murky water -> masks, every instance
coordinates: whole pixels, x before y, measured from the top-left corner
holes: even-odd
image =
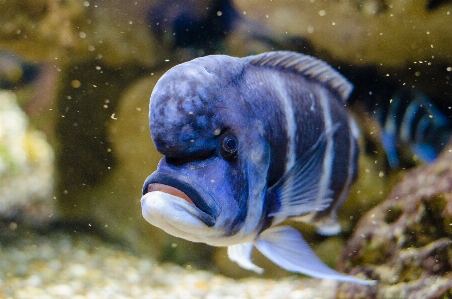
[[[452,29],[448,26],[452,18],[452,4],[447,1],[300,1],[117,1],[18,1],[0,0],[0,135],[0,246],[9,260],[0,263],[0,296],[7,298],[31,298],[32,294],[46,298],[61,297],[100,298],[147,297],[143,284],[172,289],[169,281],[147,281],[141,277],[167,261],[188,268],[187,276],[178,276],[183,268],[170,268],[177,281],[191,281],[200,289],[189,294],[182,291],[173,296],[212,298],[231,296],[255,297],[274,294],[276,287],[286,290],[283,297],[297,298],[321,295],[302,291],[319,281],[298,285],[301,278],[279,268],[257,253],[253,261],[265,268],[264,280],[231,286],[235,282],[212,274],[221,274],[237,279],[256,275],[228,261],[226,250],[175,238],[148,224],[141,215],[140,201],[144,179],[155,170],[162,155],[156,151],[150,137],[148,121],[149,98],[158,79],[172,66],[200,56],[222,54],[241,57],[267,51],[288,50],[311,55],[330,63],[355,86],[346,107],[360,128],[360,170],[347,200],[338,212],[343,233],[330,238],[320,237],[309,225],[297,224],[304,237],[324,262],[334,268],[360,218],[383,201],[408,171],[426,164],[423,155],[433,149],[435,155],[450,148],[446,146],[452,127]],[[122,275],[137,290],[128,292],[107,280],[97,280],[123,263],[126,270],[112,275],[119,280]],[[442,215],[434,206],[429,209],[441,223],[449,221],[450,192],[447,188],[434,195],[445,199]],[[426,263],[450,251],[451,232],[446,229],[437,238],[450,241],[423,259]],[[219,285],[242,288],[244,293],[214,293],[206,285],[219,279]],[[428,274],[431,281],[448,280],[451,266]],[[387,132],[396,155],[391,155],[382,133]],[[392,132],[386,119],[394,119],[398,130]],[[382,298],[385,288],[374,290],[375,298]],[[211,271],[192,274],[193,267]],[[440,227],[432,219],[425,228]],[[391,110],[399,100],[404,109]],[[446,285],[436,294],[449,294]],[[372,265],[376,260],[360,260],[365,265]],[[396,167],[391,163],[391,157],[398,157]],[[429,179],[419,179],[419,189]],[[407,276],[400,280],[409,283],[412,276]],[[260,290],[255,293],[248,291],[252,286]],[[330,299],[334,294],[327,292],[322,295]],[[386,219],[395,218],[392,209]],[[426,291],[425,298],[437,298]],[[58,272],[65,280],[59,284]],[[385,284],[391,281],[380,274]],[[167,273],[159,268],[158,276]],[[96,279],[88,278],[92,270]],[[393,283],[399,282],[399,277],[393,277]],[[51,282],[52,290],[44,287]],[[424,218],[417,221],[425,226]]]

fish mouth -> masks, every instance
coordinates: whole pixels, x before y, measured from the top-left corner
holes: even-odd
[[[185,200],[189,203],[193,205],[194,205],[193,201],[186,194],[180,190],[171,186],[159,183],[149,183],[147,187],[147,193],[155,191],[158,191],[170,194],[176,196]]]
[[[144,195],[150,192],[157,191],[163,192],[175,196],[184,200],[198,209],[204,215],[199,215],[204,223],[208,226],[213,226],[219,213],[219,207],[215,201],[208,196],[203,196],[196,190],[199,188],[194,188],[192,184],[179,179],[171,175],[164,173],[155,172],[146,179],[143,187],[142,194]]]

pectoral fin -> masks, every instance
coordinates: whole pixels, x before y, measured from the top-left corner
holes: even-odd
[[[228,256],[231,261],[236,262],[240,266],[245,269],[253,271],[257,273],[261,274],[265,271],[263,269],[255,265],[251,260],[251,255],[254,244],[252,243],[242,243],[237,245],[228,246]]]
[[[329,206],[332,201],[331,197],[333,192],[325,186],[321,186],[321,178],[323,174],[323,162],[325,158],[325,153],[327,145],[327,140],[332,137],[340,125],[336,124],[328,131],[323,133],[309,151],[306,152],[295,164],[269,191],[276,195],[279,203],[278,209],[269,213],[269,215],[274,217],[273,224],[277,224],[288,218],[323,210]]]
[[[319,259],[306,242],[298,231],[291,227],[287,226],[281,226],[268,229],[263,232],[255,243],[256,248],[273,262],[282,268],[289,271],[300,273],[320,279],[331,279],[346,282],[351,282],[366,285],[374,285],[377,281],[366,280],[342,274],[328,267]]]

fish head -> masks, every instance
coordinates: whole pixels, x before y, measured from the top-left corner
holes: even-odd
[[[268,148],[268,143],[263,140],[261,124],[248,116],[246,111],[228,100],[238,96],[232,71],[237,61],[231,61],[227,72],[218,65],[201,59],[198,63],[185,63],[170,70],[158,81],[151,96],[150,107],[150,128],[153,141],[158,151],[164,155],[156,171],[147,178],[143,187],[142,208],[144,218],[150,223],[173,235],[192,241],[221,246],[228,244],[234,234],[249,238],[262,220],[263,200],[265,196],[270,152]],[[241,67],[237,66],[237,75]]]

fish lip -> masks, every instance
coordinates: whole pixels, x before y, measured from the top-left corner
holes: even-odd
[[[193,205],[205,214],[206,217],[202,217],[200,218],[206,225],[210,227],[214,225],[218,215],[219,215],[219,207],[217,203],[206,193],[203,197],[197,189],[201,188],[194,188],[193,184],[179,178],[175,178],[173,175],[156,171],[147,178],[144,183],[142,191],[142,195],[148,194],[148,186],[154,183],[163,184],[175,188],[184,193],[188,196],[193,203]]]
[[[170,194],[183,199],[187,201],[189,203],[193,205],[195,205],[194,204],[190,198],[183,192],[182,191],[171,186],[159,183],[150,183],[152,184],[148,184],[147,191],[148,189],[147,193],[155,191],[158,191]]]

